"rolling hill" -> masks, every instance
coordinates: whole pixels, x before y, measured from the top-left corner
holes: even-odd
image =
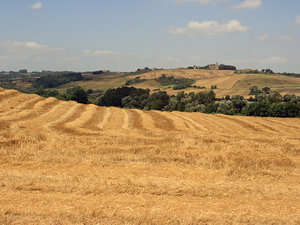
[[[52,98],[43,98],[36,95],[26,95],[13,90],[0,89],[0,224],[168,224],[300,224],[300,119],[244,117],[195,113],[129,110],[116,108],[107,108],[62,101]]]
[[[155,80],[163,74],[169,76],[173,76],[177,78],[189,78],[195,80],[195,85],[207,87],[201,90],[192,88],[188,88],[183,91],[190,92],[192,91],[197,92],[205,90],[209,90],[212,85],[217,85],[218,89],[214,90],[218,98],[219,97],[223,97],[227,95],[237,95],[248,96],[250,86],[258,86],[260,89],[264,87],[270,87],[273,91],[277,91],[283,95],[286,94],[293,94],[300,95],[300,78],[286,76],[275,74],[235,74],[234,71],[223,71],[195,69],[170,69],[166,70],[156,70],[139,75],[127,75],[123,73],[119,73],[108,75],[101,75],[95,76],[91,79],[93,80],[72,82],[55,89],[65,92],[69,88],[76,86],[81,86],[86,90],[90,89],[106,91],[109,88],[115,88],[124,85],[125,81],[128,80],[133,79],[138,76],[146,80],[145,82],[133,85],[133,87],[153,90],[158,89],[166,91],[170,94],[175,94],[179,91],[172,89],[173,85],[168,85],[164,86]]]

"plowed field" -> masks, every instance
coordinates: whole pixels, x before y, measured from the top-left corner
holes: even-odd
[[[237,224],[300,224],[300,119],[243,117],[194,113],[147,111],[106,108],[69,102],[60,101],[53,98],[42,98],[36,95],[26,95],[13,90],[0,90],[0,224]]]

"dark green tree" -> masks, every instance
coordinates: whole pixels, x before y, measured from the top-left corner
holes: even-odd
[[[270,94],[271,90],[271,88],[267,87],[265,87],[262,89],[263,93],[268,94]]]
[[[82,87],[78,86],[76,87],[74,87],[67,90],[66,93],[67,99],[70,100],[77,101],[79,103],[87,104],[88,102],[88,96],[87,94]]]
[[[279,94],[281,93],[276,92],[272,92],[267,96],[267,100],[272,104],[273,103],[278,103],[283,101],[283,97]]]
[[[232,100],[231,100],[236,113],[241,113],[241,112],[244,106],[245,107],[247,105],[247,101],[245,100],[243,96],[238,95],[234,95],[233,97],[232,95]]]
[[[257,86],[252,86],[250,87],[250,91],[249,95],[257,95],[263,92],[259,90]]]
[[[213,90],[209,90],[211,91],[200,92],[196,94],[195,99],[196,100],[198,104],[202,104],[206,105],[212,103],[214,103],[216,99],[216,95]]]
[[[149,96],[148,105],[150,109],[155,110],[161,110],[168,105],[170,97],[169,96],[165,91],[158,91],[160,92],[153,93],[153,94]]]
[[[270,103],[265,101],[264,102],[260,102],[248,104],[243,111],[245,115],[250,116],[254,116],[267,117],[272,115],[270,105]]]

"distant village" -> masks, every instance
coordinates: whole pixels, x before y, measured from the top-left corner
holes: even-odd
[[[215,70],[232,70],[237,72],[238,73],[257,73],[261,72],[265,73],[273,73],[273,71],[269,69],[264,69],[260,71],[256,69],[253,69],[249,68],[237,70],[237,68],[236,67],[232,65],[228,65],[220,64],[218,62],[215,64],[211,64],[204,66],[195,66],[197,65],[186,67],[188,68],[177,68],[180,69],[196,69]],[[146,68],[140,68],[136,70],[136,73],[142,73],[157,70],[161,70],[157,68],[153,68],[151,69],[148,67],[144,67]]]

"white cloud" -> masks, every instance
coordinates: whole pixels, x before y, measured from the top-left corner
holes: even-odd
[[[24,47],[34,49],[43,49],[48,47],[49,46],[39,44],[35,42],[27,42],[23,43],[24,45]]]
[[[242,2],[233,6],[234,9],[253,9],[261,7],[263,3],[262,4],[262,0],[246,0]]]
[[[40,44],[36,42],[31,42],[13,41],[3,41],[5,42],[0,42],[0,49],[4,50],[3,51],[19,53],[31,51],[31,52],[36,51],[42,52],[65,51],[65,49],[57,47],[50,47],[46,45]]]
[[[214,5],[221,2],[226,2],[231,1],[233,0],[166,0],[164,1],[169,1],[177,3],[197,3],[203,5],[213,4]]]
[[[264,40],[270,40],[271,38],[271,36],[267,34],[264,34],[257,37],[258,40],[266,41]]]
[[[295,39],[296,38],[292,35],[284,35],[282,36],[281,36],[277,39],[280,40],[287,41],[291,41]]]
[[[38,10],[42,8],[43,6],[44,5],[40,2],[38,2],[34,4],[29,7],[34,10]]]
[[[81,52],[85,55],[92,56],[102,56],[117,55],[121,55],[118,53],[106,50],[84,50]]]
[[[300,24],[300,16],[297,16],[295,22],[296,24]]]
[[[202,33],[206,35],[221,35],[226,33],[245,32],[249,30],[249,27],[244,26],[237,20],[230,20],[229,22],[221,24],[217,21],[202,21],[204,22],[191,21],[183,28],[176,28],[172,27],[167,30],[167,33],[174,34],[185,34],[191,36],[192,36],[198,33]]]
[[[26,49],[39,50],[48,48],[48,46],[39,44],[36,42],[30,42],[12,41],[5,41],[0,43],[0,48],[2,48],[8,51],[16,51],[22,49]]]
[[[276,39],[276,40],[283,41],[290,41],[295,40],[295,37],[292,35],[283,35],[277,38]],[[263,34],[263,35],[257,37],[258,40],[264,41],[272,39],[272,37],[271,36],[267,34]]]
[[[274,56],[267,58],[260,61],[261,64],[266,64],[270,65],[279,64],[283,64],[287,63],[288,60],[285,58],[283,57]]]
[[[180,3],[192,2],[193,3],[208,4],[212,2],[212,0],[172,0],[173,2]]]

